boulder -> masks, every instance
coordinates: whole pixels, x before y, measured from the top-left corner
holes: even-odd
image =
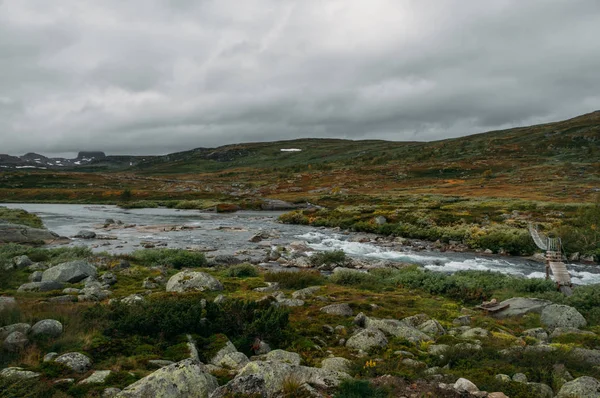
[[[127,305],[133,305],[145,302],[145,298],[140,295],[136,294],[132,294],[128,296],[122,299],[121,298],[121,302]]]
[[[109,370],[100,370],[92,372],[92,375],[81,381],[77,384],[103,384],[111,373],[111,371]]]
[[[587,364],[596,366],[600,365],[600,350],[592,349],[581,348],[577,347],[579,348],[574,348],[571,352],[572,356],[579,361]]]
[[[435,319],[431,319],[419,325],[417,329],[429,336],[440,336],[446,334],[446,332],[442,325]]]
[[[58,353],[54,352],[49,352],[51,353],[47,353],[43,358],[43,362],[49,362],[54,361],[54,359],[58,357]]]
[[[358,350],[367,351],[373,348],[382,348],[387,346],[388,341],[384,334],[378,329],[365,329],[352,336],[347,340],[346,345],[347,347]]]
[[[86,230],[81,230],[74,236],[75,238],[84,239],[92,239],[96,238],[96,233],[92,231]]]
[[[417,328],[420,325],[431,319],[427,314],[421,313],[422,314],[418,314],[404,318],[400,321],[404,324],[413,328]]]
[[[346,358],[340,357],[333,357],[324,359],[321,363],[321,368],[331,371],[340,372],[349,372],[352,362]]]
[[[0,311],[5,311],[3,310],[10,308],[18,306],[14,297],[1,296],[0,299]]]
[[[0,328],[0,340],[5,339],[9,335],[14,332],[19,332],[25,335],[27,335],[32,327],[29,324],[25,323],[15,323],[17,324],[13,324],[5,326]]]
[[[155,360],[149,360],[148,363],[150,365],[153,367],[158,368],[160,368],[174,364],[175,362],[168,360],[163,360],[157,359]]]
[[[517,373],[513,375],[512,380],[516,382],[523,383],[527,383],[528,381],[528,380],[526,375],[522,373]]]
[[[21,255],[13,258],[12,261],[16,269],[22,269],[27,267],[33,264],[33,263],[29,258],[29,257],[25,255]]]
[[[434,340],[431,337],[417,329],[408,325],[402,321],[391,319],[383,319],[369,318],[367,317],[365,321],[365,327],[369,329],[378,329],[390,335],[403,338],[412,342],[430,341]]]
[[[95,277],[97,273],[96,267],[83,260],[78,260],[59,264],[44,271],[41,282],[57,282],[76,283],[81,281],[86,278],[91,276]]]
[[[192,359],[187,359],[180,362],[161,368],[123,389],[117,396],[119,398],[142,398],[151,397],[174,398],[207,398],[212,392],[218,388],[218,383],[216,378],[209,373],[205,365]]]
[[[579,329],[570,327],[556,327],[549,337],[552,339],[554,339],[563,335],[567,334],[584,335],[591,336],[595,336],[596,334],[592,332],[588,331],[583,331]]]
[[[295,299],[305,300],[306,299],[313,296],[315,293],[321,289],[321,286],[312,286],[299,290],[292,293],[292,298]]]
[[[542,311],[540,321],[544,325],[551,331],[558,327],[577,328],[583,327],[587,325],[585,318],[574,308],[569,306],[556,304],[552,304],[545,307]]]
[[[100,276],[99,280],[102,284],[111,285],[115,284],[117,282],[117,278],[114,273],[110,272],[106,272]]]
[[[596,398],[600,398],[600,382],[593,377],[583,376],[571,381],[564,384],[556,396],[556,398],[570,398],[575,397]]]
[[[78,373],[84,373],[91,369],[92,363],[90,359],[86,355],[76,352],[72,352],[61,355],[55,359],[55,362],[61,363]]]
[[[251,374],[246,376],[237,377],[230,381],[226,384],[218,388],[212,393],[210,394],[210,398],[215,398],[244,397],[266,397],[268,393],[265,386],[265,380],[262,376]]]
[[[523,332],[523,336],[535,338],[544,342],[548,341],[548,333],[542,328],[534,328],[532,329],[528,329]]]
[[[456,318],[452,321],[453,325],[460,326],[466,326],[470,325],[471,321],[471,317],[468,315],[464,315],[457,318]]]
[[[14,331],[8,335],[5,339],[3,343],[3,348],[10,352],[17,352],[23,350],[29,342],[26,335],[18,331]]]
[[[222,348],[220,348],[217,352],[209,361],[209,363],[218,366],[222,366],[221,363],[222,360],[226,355],[238,352],[235,346],[227,339]]]
[[[321,308],[320,311],[328,314],[348,317],[349,316],[353,316],[353,311],[351,307],[346,303],[341,303],[343,304],[332,304]]]
[[[488,330],[482,328],[476,327],[477,328],[472,328],[462,333],[460,337],[464,339],[474,339],[483,338],[487,337],[489,333]]]
[[[212,276],[203,272],[187,271],[183,271],[171,277],[168,281],[166,287],[166,292],[177,292],[200,291],[220,291],[224,289],[222,283]]]
[[[475,393],[479,391],[478,387],[473,383],[467,379],[463,378],[459,378],[453,385],[454,389],[460,392],[464,392]]]
[[[10,378],[23,379],[30,379],[39,377],[42,374],[34,372],[25,370],[19,367],[12,367],[8,368],[0,370],[0,377]]]
[[[223,368],[228,369],[238,370],[244,367],[249,361],[248,357],[244,353],[238,352],[232,352],[234,353],[229,353],[224,356],[219,362],[219,366]]]
[[[294,365],[300,365],[301,359],[300,355],[294,352],[290,352],[279,349],[276,349],[266,354],[266,359],[271,361],[280,362],[286,363]]]
[[[43,271],[34,271],[33,273],[29,275],[28,280],[31,282],[41,282],[43,273],[41,272]]]
[[[51,337],[57,337],[61,335],[63,331],[63,327],[62,323],[56,320],[50,319],[46,319],[38,322],[32,326],[31,331],[31,335],[36,336],[41,335]]]
[[[111,388],[107,388],[103,390],[101,397],[102,398],[115,398],[121,391],[121,389],[112,387]]]
[[[19,287],[17,291],[22,293],[23,292],[44,292],[56,290],[60,290],[64,288],[64,284],[60,282],[50,281],[43,281],[39,282],[32,282],[24,284]]]
[[[535,298],[526,298],[519,297],[515,298],[512,298],[501,302],[500,305],[509,304],[509,307],[499,312],[492,314],[493,317],[500,319],[522,316],[529,313],[541,313],[543,309],[553,303],[549,301]]]
[[[536,383],[530,382],[526,385],[535,393],[535,397],[544,398],[552,398],[554,397],[554,393],[551,387],[545,384],[541,383]]]
[[[45,229],[33,228],[27,226],[0,222],[0,243],[8,243],[31,244],[47,243],[55,240],[59,238],[58,235]]]

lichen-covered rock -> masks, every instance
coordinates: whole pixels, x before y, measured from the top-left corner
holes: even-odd
[[[1,328],[0,329],[0,340],[5,339],[9,335],[14,332],[19,332],[25,335],[27,335],[32,327],[29,324],[25,323],[15,323],[17,324],[13,324],[5,326]]]
[[[383,319],[369,318],[367,317],[365,321],[365,327],[369,329],[377,329],[395,337],[400,337],[413,342],[430,341],[434,340],[430,336],[413,327],[409,326],[405,322],[392,319]]]
[[[174,292],[203,291],[220,291],[224,289],[222,283],[212,276],[203,272],[187,271],[183,271],[171,277],[168,281],[166,287],[166,291],[170,292]]]
[[[217,352],[209,361],[209,363],[218,366],[222,366],[221,364],[221,360],[227,355],[232,353],[236,353],[237,351],[236,347],[227,339],[224,344],[222,348],[220,348]]]
[[[55,358],[58,357],[58,353],[54,352],[49,352],[51,353],[47,353],[43,358],[43,362],[47,362],[54,361]]]
[[[540,319],[541,323],[547,327],[551,331],[558,327],[577,328],[583,327],[587,325],[585,318],[574,308],[569,306],[556,304],[546,306],[542,311]]]
[[[474,339],[487,337],[489,333],[488,330],[482,328],[476,327],[477,328],[472,328],[462,333],[460,337],[466,339]]]
[[[39,377],[40,373],[25,370],[19,367],[11,367],[9,368],[5,368],[0,371],[0,377],[11,378],[26,379],[30,379]]]
[[[25,255],[20,255],[22,256],[13,257],[12,262],[17,269],[22,269],[27,267],[33,264],[29,257]]]
[[[434,345],[430,345],[428,348],[428,353],[432,355],[443,355],[445,351],[446,351],[451,348],[450,347],[449,345],[443,344],[438,344]]]
[[[127,305],[132,305],[139,304],[145,302],[145,300],[143,296],[136,294],[132,294],[128,296],[122,299],[121,298],[121,302]]]
[[[454,389],[460,392],[465,392],[474,393],[479,391],[478,387],[473,383],[467,379],[463,378],[459,378],[453,385]]]
[[[26,335],[18,331],[14,331],[7,336],[4,341],[3,344],[4,349],[10,352],[17,352],[23,350],[29,342]]]
[[[111,371],[109,370],[100,370],[92,372],[92,375],[81,381],[77,384],[103,384],[111,373]]]
[[[534,328],[532,329],[528,329],[523,332],[523,336],[535,338],[544,342],[548,341],[548,333],[542,328]]]
[[[527,383],[528,381],[528,380],[526,375],[522,373],[517,373],[513,375],[512,380],[516,382],[523,383]]]
[[[600,398],[600,382],[593,377],[583,376],[571,381],[564,384],[555,398],[571,398],[575,397],[596,398]]]
[[[340,372],[348,372],[352,363],[351,361],[345,358],[341,357],[333,357],[324,359],[321,363],[321,368],[331,371]]]
[[[62,323],[56,320],[50,319],[46,319],[38,322],[32,326],[31,331],[31,335],[36,336],[41,335],[51,337],[57,337],[61,335],[63,331],[63,327]]]
[[[301,362],[301,358],[299,354],[292,352],[285,351],[280,349],[276,349],[266,354],[266,359],[272,361],[281,362],[290,364],[295,365],[300,365]]]
[[[492,315],[493,317],[502,319],[510,317],[518,317],[530,313],[541,313],[546,306],[553,304],[551,301],[534,298],[527,298],[517,297],[500,302],[501,306],[508,303],[509,307]]]
[[[34,228],[23,225],[0,222],[0,243],[18,243],[23,244],[32,243],[34,244],[42,242],[50,242],[60,238],[57,234],[48,230],[39,228]]]
[[[20,292],[44,292],[56,290],[60,290],[64,288],[64,284],[60,282],[50,281],[41,281],[39,282],[32,282],[26,283],[20,286],[17,291]]]
[[[346,346],[358,350],[367,351],[371,349],[376,347],[381,348],[387,346],[388,341],[384,334],[378,329],[367,329],[360,331],[356,334],[350,337],[346,342]]]
[[[85,239],[92,239],[96,238],[96,233],[92,231],[86,230],[80,230],[75,236],[74,234],[74,238]]]
[[[42,271],[35,271],[29,275],[28,280],[31,282],[41,282],[42,276],[43,275]]]
[[[594,366],[600,365],[600,350],[592,349],[579,348],[575,348],[571,351],[571,355],[579,361],[591,365],[596,365]]]
[[[244,367],[248,363],[250,362],[248,358],[244,353],[238,352],[232,352],[234,353],[229,353],[224,356],[219,362],[219,366],[223,368],[228,369],[238,370]]]
[[[431,320],[426,321],[419,325],[418,325],[417,329],[429,336],[440,336],[446,334],[446,332],[444,328],[438,321],[434,319],[429,319]]]
[[[353,311],[351,307],[346,303],[341,303],[343,304],[332,304],[321,308],[320,311],[328,314],[335,315],[344,316],[348,317],[353,315]]]
[[[258,375],[251,374],[246,376],[237,377],[215,390],[210,396],[210,398],[225,398],[238,396],[242,397],[246,396],[251,397],[266,397],[268,393],[265,386],[265,382],[264,378]]]
[[[83,260],[76,260],[78,261],[65,262],[45,270],[42,277],[42,282],[56,282],[77,283],[90,276],[96,276],[97,272],[96,267]]]
[[[306,299],[313,296],[316,292],[320,290],[322,288],[319,286],[312,286],[299,290],[292,293],[292,298],[295,299],[305,300]]]
[[[17,303],[14,297],[1,296],[0,299],[0,311],[17,306]]]
[[[431,319],[427,314],[421,313],[422,314],[418,314],[408,317],[402,319],[401,322],[411,327],[416,328],[420,325],[427,321]]]
[[[61,355],[55,359],[55,362],[61,363],[78,373],[84,373],[91,369],[92,363],[90,359],[85,355],[78,352],[72,352]]]
[[[552,398],[554,397],[554,393],[551,387],[545,384],[541,383],[536,383],[531,382],[527,383],[527,385],[531,390],[535,392],[535,397],[544,398]]]
[[[144,398],[151,397],[174,398],[206,398],[214,391],[218,388],[218,383],[216,378],[209,373],[204,365],[192,359],[187,359],[180,362],[161,368],[123,389],[117,396],[119,398]]]
[[[107,388],[103,390],[101,397],[104,398],[115,398],[121,391],[121,389],[112,387],[111,388]]]
[[[162,360],[159,359],[155,360],[149,360],[148,363],[151,366],[156,368],[160,368],[174,364],[175,362],[168,360]]]

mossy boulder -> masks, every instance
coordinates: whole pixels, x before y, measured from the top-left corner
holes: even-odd
[[[223,285],[219,280],[208,274],[203,272],[187,271],[183,271],[171,277],[168,281],[166,287],[166,292],[178,292],[180,293],[192,291],[220,291],[224,289]]]

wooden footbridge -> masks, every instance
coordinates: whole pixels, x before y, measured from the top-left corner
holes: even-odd
[[[541,249],[545,251],[546,263],[546,279],[550,279],[550,272],[551,272],[558,289],[565,294],[568,295],[572,294],[571,288],[572,284],[571,279],[566,266],[562,259],[562,244],[560,238],[551,238],[546,236],[541,233],[531,224],[529,226],[529,231],[536,245]]]

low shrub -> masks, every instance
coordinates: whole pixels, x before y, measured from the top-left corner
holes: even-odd
[[[280,222],[284,223],[289,224],[308,225],[310,222],[309,218],[303,214],[303,212],[299,210],[294,210],[296,211],[289,212],[282,215],[278,218]]]
[[[362,398],[366,397],[377,398],[384,398],[389,396],[388,392],[381,388],[375,386],[366,380],[349,379],[341,382],[338,389],[333,398]]]
[[[259,274],[258,270],[253,265],[246,263],[240,264],[232,266],[227,269],[226,274],[229,277],[243,278],[248,277],[257,277]]]
[[[342,271],[335,272],[329,277],[329,281],[336,284],[340,285],[349,286],[373,286],[377,281],[376,277],[368,273],[358,271],[350,270],[340,270]]]
[[[347,256],[343,250],[336,250],[332,251],[317,252],[310,257],[310,261],[313,266],[329,265],[333,265],[342,266],[348,261]]]
[[[272,282],[277,282],[282,288],[291,289],[300,289],[316,285],[321,285],[325,283],[325,278],[318,271],[312,270],[301,270],[303,271],[293,272],[284,271],[278,272],[267,272],[264,276],[265,281]]]

